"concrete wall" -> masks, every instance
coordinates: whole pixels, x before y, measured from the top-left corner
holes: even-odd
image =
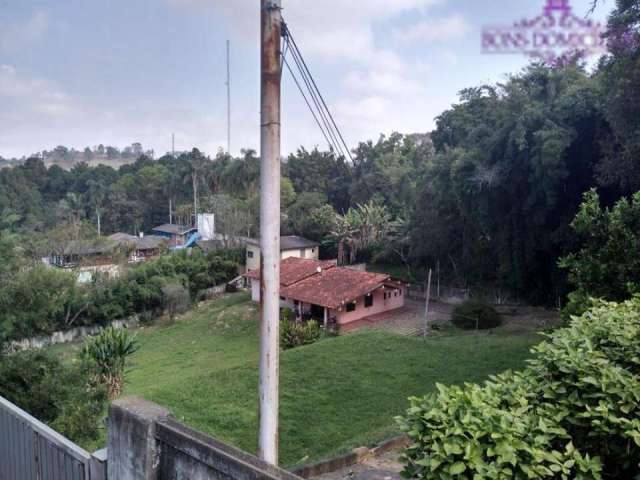
[[[300,480],[296,475],[268,464],[245,452],[227,445],[177,422],[167,410],[134,396],[114,401],[109,412],[108,449],[108,480],[225,480],[229,479],[250,480]]]
[[[9,351],[19,351],[29,349],[37,349],[56,344],[68,343],[83,339],[89,336],[98,334],[102,328],[111,326],[118,329],[123,328],[136,328],[139,324],[139,319],[136,315],[130,318],[123,320],[116,320],[111,322],[105,326],[95,325],[78,327],[65,331],[54,332],[52,335],[35,337],[12,342],[7,347]]]
[[[406,294],[404,290],[380,289],[373,293],[373,305],[370,307],[365,307],[365,296],[358,298],[356,302],[356,310],[352,312],[346,312],[346,306],[342,308],[342,311],[332,312],[332,316],[335,316],[339,325],[343,325],[360,320],[364,318],[382,313],[403,307]],[[387,297],[385,300],[385,293]]]
[[[317,260],[319,259],[319,250],[317,247],[312,248],[287,250],[281,251],[281,259],[292,258],[301,258]]]

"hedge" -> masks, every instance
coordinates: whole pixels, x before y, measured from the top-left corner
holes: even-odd
[[[482,385],[447,386],[439,385],[437,393],[423,398],[412,398],[406,417],[397,419],[412,441],[403,454],[405,465],[404,474],[413,478],[438,479],[460,478],[525,479],[559,478],[564,479],[596,479],[633,478],[640,474],[640,296],[621,304],[600,302],[582,316],[573,318],[569,327],[556,331],[532,351],[533,357],[523,371],[506,373],[493,377]]]

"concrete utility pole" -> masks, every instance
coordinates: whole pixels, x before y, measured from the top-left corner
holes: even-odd
[[[259,456],[268,463],[278,465],[278,456],[279,350],[279,289],[280,267],[280,146],[281,50],[281,0],[261,0],[261,180],[260,204],[261,288],[261,324],[259,390]]]
[[[423,334],[424,339],[428,334],[428,321],[430,305],[431,282],[432,276],[432,269],[429,269],[428,276],[427,288],[426,293],[425,314]]]

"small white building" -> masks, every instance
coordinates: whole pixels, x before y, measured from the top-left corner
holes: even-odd
[[[289,258],[298,258],[315,260],[319,260],[319,243],[299,236],[283,236],[280,240],[281,260]],[[261,260],[260,245],[259,240],[253,239],[247,240],[246,267],[247,272],[259,269]]]

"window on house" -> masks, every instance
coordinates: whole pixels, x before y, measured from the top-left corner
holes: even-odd
[[[346,311],[348,312],[352,312],[356,310],[356,302],[351,302],[346,305]]]
[[[372,294],[370,294],[365,296],[364,304],[365,308],[369,308],[373,306],[374,300],[374,298]]]
[[[306,250],[304,249],[300,249],[300,253],[299,254],[300,258],[306,258]]]
[[[247,257],[250,258],[254,258],[254,252],[250,250],[248,250],[247,253]]]

